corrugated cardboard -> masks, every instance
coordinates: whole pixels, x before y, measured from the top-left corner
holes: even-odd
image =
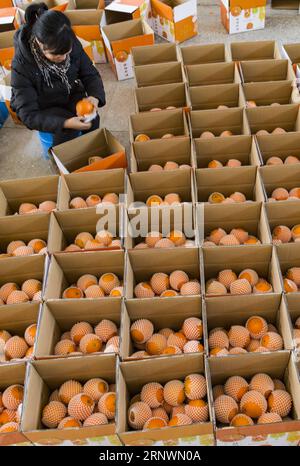
[[[230,57],[229,50],[227,44],[221,43],[215,44],[200,44],[181,47],[180,50],[183,64],[186,65],[205,64],[212,63],[216,63],[230,61]]]
[[[266,130],[270,132],[279,127],[284,129],[288,132],[296,132],[300,130],[299,105],[297,104],[288,104],[276,107],[265,107],[247,108],[246,113],[251,133],[252,134],[256,134],[260,130]]]
[[[245,107],[245,100],[243,92],[241,85],[236,83],[230,84],[219,84],[214,86],[210,85],[190,87],[189,92],[191,104],[191,108],[195,110],[217,109],[219,105],[225,105],[228,107]]]
[[[254,30],[262,29],[265,27],[266,9],[267,0],[221,0],[220,4],[221,10],[221,20],[225,28],[229,34],[233,34],[242,32],[246,32]]]
[[[297,165],[288,165],[284,166],[275,166],[271,167],[267,166],[260,168],[260,174],[262,181],[266,199],[270,198],[273,190],[279,187],[282,187],[288,190],[288,191],[295,187],[299,186],[300,167]],[[276,204],[282,205],[282,207],[286,205],[286,201],[276,201]],[[294,201],[288,201],[296,206],[300,205],[296,200]]]
[[[266,203],[265,207],[270,231],[270,237],[272,234],[272,232],[275,227],[280,225],[284,225],[290,228],[300,223],[300,210],[299,206],[297,202],[288,202],[282,209],[282,203],[272,202],[270,203]],[[291,244],[294,245],[294,243]]]
[[[75,1],[71,3],[70,1],[68,9],[76,9],[80,10],[85,9],[100,9],[104,8],[104,0],[73,0]]]
[[[221,427],[216,426],[217,446],[232,445],[238,446],[247,445],[255,446],[264,445],[286,445],[297,445],[299,439],[300,423],[299,418],[300,414],[299,407],[299,382],[295,364],[288,351],[280,351],[273,353],[269,353],[255,354],[255,353],[239,355],[231,358],[209,358],[208,363],[212,386],[226,381],[228,377],[236,375],[244,377],[248,379],[258,373],[266,373],[272,377],[282,379],[286,385],[293,399],[292,420],[278,423],[235,428]],[[213,409],[215,426],[215,414]]]
[[[105,18],[106,24],[111,24],[140,18],[149,23],[150,26],[152,26],[152,21],[151,4],[150,0],[114,0],[105,6]]]
[[[96,356],[90,356],[88,365],[85,358],[70,358],[67,360],[61,359],[42,361],[36,361],[29,367],[22,423],[21,427],[27,438],[36,446],[58,445],[63,446],[86,446],[90,445],[99,446],[122,446],[116,434],[116,426],[114,422],[101,426],[86,427],[66,429],[44,429],[41,423],[41,416],[43,407],[47,404],[51,391],[57,389],[67,380],[74,379],[83,383],[92,378],[97,377],[103,378],[109,383],[119,382],[116,379],[116,361],[115,356],[109,355],[100,358]]]
[[[154,42],[154,35],[153,31],[147,23],[141,19],[133,19],[135,20],[126,21],[104,26],[101,29],[108,59],[115,74],[118,80],[128,79],[133,77],[133,72],[131,50],[132,47],[142,45],[152,45]]]
[[[140,112],[149,111],[153,108],[158,108],[165,109],[170,106],[181,108],[189,109],[189,98],[187,88],[185,83],[169,83],[171,84],[153,85],[155,86],[141,87],[137,88],[134,95],[136,112]]]
[[[287,309],[288,314],[290,323],[290,337],[291,337],[293,341],[293,345],[297,353],[298,351],[299,354],[300,348],[299,343],[300,343],[298,339],[293,339],[293,330],[295,326],[295,322],[298,318],[300,315],[300,293],[290,293],[285,295],[283,299],[283,302]],[[300,381],[300,376],[299,379]]]
[[[8,31],[6,32],[0,33],[0,65],[2,69],[3,74],[6,75],[10,72],[11,68],[11,62],[13,58],[14,54],[14,46],[13,39],[15,32],[16,31]]]
[[[215,136],[219,136],[223,131],[228,130],[234,134],[229,138],[233,138],[237,135],[249,135],[250,133],[248,123],[245,112],[242,108],[230,108],[228,109],[220,110],[216,109],[202,110],[195,110],[191,111],[189,117],[191,134],[193,138],[199,138],[204,131],[211,131]]]
[[[167,40],[173,42],[180,43],[198,34],[197,11],[197,4],[196,0],[151,0],[152,12],[152,24],[155,33]]]
[[[97,300],[76,301],[71,303],[65,300],[50,301],[43,306],[36,339],[35,350],[35,355],[36,359],[47,359],[68,358],[71,356],[62,356],[54,355],[54,349],[60,338],[63,332],[71,330],[72,326],[78,322],[88,322],[94,327],[103,319],[108,319],[114,322],[120,328],[121,312],[121,303],[119,299],[113,299],[111,300],[103,301],[99,304]],[[92,353],[85,356],[94,356]]]
[[[104,158],[120,152],[125,154],[125,149],[110,132],[106,128],[98,129],[75,139],[53,147],[51,150],[52,155],[59,170],[63,175],[74,171],[88,164],[88,159],[93,156],[100,156]]]
[[[284,44],[282,47],[282,51],[283,57],[290,60],[293,65],[298,64],[300,61],[300,43],[287,43],[289,44]]]
[[[282,59],[279,47],[276,41],[252,41],[250,42],[232,42],[230,45],[231,54],[233,62],[234,61],[259,60],[278,59]]]
[[[159,63],[143,65],[135,66],[134,70],[135,74],[136,83],[137,87],[142,87],[158,85],[176,83],[180,83],[184,82],[182,64],[178,62],[165,62],[163,63]]]
[[[253,82],[257,82],[280,81],[287,80],[291,81],[295,80],[295,75],[289,60],[277,59],[272,60],[261,60],[245,61],[241,61],[239,65],[242,81],[244,83]]]
[[[280,276],[282,281],[285,276],[288,269],[294,267],[300,267],[300,243],[289,243],[287,244],[281,244],[276,246],[276,250],[280,268],[281,272]],[[300,293],[295,293],[299,295]]]
[[[120,438],[125,445],[132,446],[189,446],[194,445],[199,447],[199,445],[214,446],[214,439],[211,421],[204,423],[196,423],[191,425],[178,427],[167,427],[160,429],[156,429],[136,431],[129,430],[127,422],[127,411],[130,399],[141,390],[143,385],[154,381],[164,384],[173,379],[183,379],[188,375],[192,373],[200,373],[206,375],[206,370],[204,358],[196,354],[175,356],[171,358],[165,357],[128,362],[121,362],[118,379],[120,394],[118,398],[118,418],[117,431]],[[211,414],[211,402],[208,396],[209,411]],[[208,387],[209,381],[207,380]]]
[[[180,52],[176,45],[171,43],[160,43],[158,44],[132,47],[132,58],[134,66],[171,62],[181,61]]]
[[[222,84],[236,83],[240,83],[240,77],[235,63],[230,62],[222,63],[194,64],[184,66],[188,83],[190,87],[195,86],[200,86]]]
[[[122,281],[124,274],[124,264],[125,260],[123,251],[111,251],[108,255],[106,250],[93,252],[65,254],[59,253],[53,255],[50,263],[48,277],[44,296],[44,300],[60,299],[64,290],[70,285],[77,281],[80,276],[87,273],[93,274],[99,277],[104,273],[110,272],[115,273]],[[116,298],[100,298],[97,302],[101,303],[101,300],[112,299]],[[66,300],[71,303],[74,300]],[[80,301],[87,299],[83,298]]]
[[[285,104],[296,103],[300,101],[300,97],[299,92],[294,82],[295,81],[272,81],[263,83],[259,82],[249,82],[243,84],[243,89],[246,101],[254,101],[257,106],[263,106],[270,105],[274,103]]]
[[[26,202],[32,203],[37,205],[44,201],[48,200],[56,202],[57,200],[59,177],[56,175],[49,175],[49,176],[21,179],[16,179],[0,181],[0,186],[7,202],[7,208],[6,215],[11,215],[18,211],[20,204]]]

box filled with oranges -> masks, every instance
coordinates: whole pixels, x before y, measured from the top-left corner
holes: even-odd
[[[245,42],[232,42],[230,45],[230,51],[232,60],[236,62],[242,61],[257,60],[282,59],[281,51],[276,41],[247,41]]]
[[[132,48],[132,59],[134,67],[142,65],[156,64],[160,63],[173,62],[181,62],[180,50],[175,44],[169,43],[160,43],[158,44],[154,44],[150,46],[137,46]]]
[[[300,281],[299,277],[300,273],[300,245],[297,241],[295,244],[287,243],[289,244],[280,244],[276,245],[276,250],[278,257],[281,274],[280,273],[283,288],[286,294],[292,293],[299,294],[300,290]]]
[[[281,132],[283,133],[268,135],[269,134],[256,135],[256,139],[259,153],[262,161],[262,165],[265,165],[269,167],[277,165],[294,165],[299,163],[300,159],[300,151],[299,147],[300,141],[300,132],[295,132],[287,133]]]
[[[260,168],[260,174],[262,182],[262,187],[264,191],[265,200],[269,203],[274,202],[278,203],[281,207],[286,206],[286,202],[295,204],[295,208],[299,208],[300,190],[299,182],[300,166],[291,164],[283,166],[278,165],[270,167],[271,166],[265,166]]]
[[[228,33],[231,34],[255,30],[262,29],[265,27],[266,9],[267,0],[221,0],[221,20]]]
[[[260,106],[271,106],[273,107],[286,104],[296,103],[300,101],[300,97],[299,92],[294,81],[290,81],[286,80],[286,81],[255,82],[248,82],[243,84],[243,90],[247,106],[251,107]]]
[[[208,363],[212,386],[214,423],[216,427],[216,434],[217,446],[233,445],[238,446],[248,445],[255,446],[272,446],[281,445],[290,446],[298,444],[300,432],[299,393],[299,381],[296,366],[288,351],[279,351],[274,353],[252,354],[242,354],[226,358],[209,358]]]
[[[158,111],[166,109],[183,108],[188,111],[189,107],[189,97],[186,85],[186,83],[177,83],[161,84],[150,86],[137,88],[134,92],[135,92],[134,96],[136,112],[153,111]]]
[[[278,59],[274,59],[270,60],[258,60],[240,61],[239,65],[239,69],[243,83],[263,82],[276,81],[285,81],[283,80],[294,81],[295,79],[295,75],[292,66],[288,60]]]
[[[114,355],[106,355],[100,359],[96,356],[90,356],[88,365],[84,358],[75,358],[37,361],[30,365],[28,369],[26,392],[22,420],[22,430],[27,438],[36,446],[58,445],[63,446],[84,446],[93,445],[120,446],[121,444],[116,434],[115,415],[116,394],[118,390],[116,386],[116,361]]]
[[[249,127],[246,114],[243,108],[227,108],[222,110],[218,109],[198,110],[191,111],[189,115],[190,131],[193,138],[210,139],[217,137],[224,138],[228,137],[233,139],[237,136],[250,134]]]
[[[118,419],[117,432],[124,445],[159,446],[188,446],[193,445],[214,446],[214,438],[211,417],[211,404],[208,392],[209,381],[207,377],[205,360],[202,356],[195,354],[173,356],[147,359],[140,361],[121,362],[119,372]]]
[[[266,204],[267,221],[269,226],[270,236],[274,244],[295,244],[299,242],[300,230],[300,217],[299,204],[296,202],[289,202],[285,204],[284,208],[282,208],[282,203],[274,202],[270,202]]]
[[[247,118],[251,134],[258,135],[266,135],[271,133],[276,134],[283,134],[287,132],[298,132],[300,129],[299,104],[289,104],[273,107],[270,106],[247,108],[246,111]]]
[[[210,85],[196,86],[191,86],[189,89],[190,101],[190,105],[193,110],[220,109],[224,109],[232,107],[245,107],[245,100],[243,90],[241,85],[237,83],[233,83],[231,84],[219,84],[214,86]]]
[[[241,81],[237,66],[234,62],[222,62],[218,63],[189,64],[184,67],[187,83],[188,82],[190,88],[193,86],[209,86],[221,84],[225,84],[240,83]]]

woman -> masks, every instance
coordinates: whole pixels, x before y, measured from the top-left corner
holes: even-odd
[[[25,14],[26,23],[15,33],[15,56],[12,62],[12,74],[11,78],[12,90],[11,106],[19,118],[29,129],[53,133],[54,145],[70,140],[77,136],[79,131],[84,133],[99,128],[99,115],[91,123],[85,123],[80,117],[76,116],[76,105],[79,100],[86,98],[97,108],[105,105],[105,94],[101,77],[72,31],[69,19],[62,13],[58,11],[49,11],[44,3],[28,5]]]

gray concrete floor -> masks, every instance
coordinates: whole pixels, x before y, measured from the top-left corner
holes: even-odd
[[[191,40],[184,43],[184,45],[205,43],[276,39],[279,43],[300,42],[299,32],[300,28],[300,17],[296,11],[278,10],[273,10],[268,7],[266,26],[264,30],[248,32],[229,36],[221,24],[219,10],[218,1],[210,1],[198,0],[199,35]],[[52,174],[51,164],[43,159],[37,132],[15,125],[9,117],[0,133],[0,179],[20,178]],[[128,150],[129,146],[128,135],[128,116],[134,112],[133,95],[134,79],[118,82],[111,70],[109,65],[100,65],[99,70],[103,79],[107,98],[107,104],[101,111],[101,126],[109,129]]]

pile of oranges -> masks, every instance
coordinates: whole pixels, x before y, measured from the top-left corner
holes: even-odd
[[[221,133],[219,136],[216,136],[213,132],[209,131],[204,131],[200,136],[201,139],[211,139],[217,137],[229,137],[234,135],[231,131],[227,130],[226,130],[222,132]]]
[[[148,207],[163,206],[178,205],[182,202],[181,199],[180,195],[177,193],[170,193],[166,195],[165,194],[164,199],[160,196],[155,194],[148,197],[146,201],[146,206]]]
[[[284,289],[286,293],[300,292],[300,267],[293,267],[289,269],[288,269],[286,273],[283,281],[284,285]]]
[[[227,269],[220,271],[217,277],[211,279],[206,282],[206,295],[224,295],[228,294],[235,295],[245,295],[253,293],[256,294],[273,292],[273,287],[267,280],[260,278],[256,271],[250,268],[248,269],[244,269],[238,276],[232,269]]]
[[[23,338],[18,335],[12,336],[8,331],[4,330],[0,330],[0,357],[1,362],[29,358],[33,357],[34,346],[37,328],[37,324],[32,324],[26,328]]]
[[[266,164],[268,166],[281,165],[286,164],[284,165],[296,164],[300,164],[300,159],[296,156],[287,156],[283,162],[283,158],[278,157],[276,156],[272,156],[267,159]]]
[[[227,197],[221,193],[219,192],[214,192],[208,197],[208,202],[212,204],[220,204],[218,203],[227,204],[242,203],[247,202],[245,201],[250,202],[249,200],[247,201],[246,197],[243,193],[239,192],[235,192],[231,194]]]
[[[208,163],[207,168],[213,168],[213,169],[225,167],[234,168],[239,167],[243,164],[237,159],[229,159],[224,166],[223,163],[219,161],[214,159],[215,160],[212,160]]]
[[[151,382],[144,385],[140,393],[137,394],[131,399],[128,411],[128,424],[134,430],[141,430],[156,429],[168,426],[182,426],[200,422],[206,422],[209,418],[209,412],[207,400],[207,391],[206,380],[204,376],[200,374],[193,373],[186,376],[184,380],[175,379],[170,381],[163,385],[157,382]]]
[[[282,381],[278,379],[272,379],[268,374],[262,373],[258,373],[247,381],[244,377],[238,376],[233,376],[228,378],[224,385],[217,385],[213,387],[214,403],[214,408],[217,421],[222,424],[237,427],[254,425],[255,423],[262,424],[280,422],[289,415],[292,407],[292,398]]]
[[[24,394],[24,386],[19,384],[14,384],[6,388],[0,395],[0,433],[6,433],[15,432],[20,430],[20,426],[22,410],[22,406]]]
[[[238,227],[233,229],[228,233],[222,228],[217,228],[211,231],[208,237],[205,238],[203,245],[204,247],[217,246],[231,246],[261,244],[261,242],[256,236],[250,235],[247,231],[243,229]]]
[[[82,275],[77,281],[77,283],[72,285],[64,290],[62,297],[64,299],[73,299],[90,298],[94,299],[108,296],[111,297],[121,297],[123,294],[123,288],[120,280],[116,274],[112,273],[103,273],[98,280],[98,278],[95,275],[89,274]]]
[[[297,224],[290,229],[289,227],[282,225],[277,226],[273,229],[272,234],[273,244],[277,244],[293,242],[300,242],[300,224]]]
[[[49,213],[55,210],[56,210],[56,203],[53,201],[44,201],[37,205],[33,203],[24,203],[20,204],[19,208],[17,213],[20,215],[30,214],[43,213]]]
[[[90,323],[83,321],[75,323],[70,330],[63,333],[60,338],[54,349],[54,354],[57,356],[66,356],[83,355],[95,353],[119,353],[119,330],[117,326],[113,321],[106,319],[102,319],[94,328]]]
[[[88,250],[108,248],[120,248],[122,247],[120,239],[115,237],[107,230],[102,230],[97,232],[95,236],[88,232],[82,232],[76,235],[74,242],[66,247],[64,251],[67,252],[79,252],[84,250]]]
[[[155,172],[164,171],[168,171],[180,169],[190,169],[191,167],[190,165],[186,164],[179,164],[173,161],[167,161],[164,165],[164,166],[157,164],[153,164],[149,167],[148,171]]]
[[[283,187],[279,187],[279,188],[274,189],[272,193],[270,198],[267,200],[270,202],[281,201],[285,201],[287,200],[292,201],[299,200],[300,198],[300,187],[296,187],[289,190],[289,191]]]
[[[46,428],[53,429],[63,429],[83,427],[105,425],[114,421],[115,415],[116,393],[114,384],[109,385],[108,382],[101,378],[92,378],[83,384],[76,380],[68,380],[64,383],[50,395],[48,403],[44,407],[42,413],[42,423]]]
[[[0,255],[0,257],[4,258],[9,257],[15,257],[32,255],[37,254],[47,254],[47,242],[39,238],[35,238],[30,241],[26,244],[23,240],[17,240],[11,241],[8,245],[6,249],[6,253]]]
[[[229,330],[220,327],[212,329],[209,333],[208,343],[210,351],[210,356],[223,356],[239,354],[250,352],[260,352],[277,351],[283,349],[283,340],[275,326],[269,323],[262,316],[251,316],[246,322],[244,326],[240,325],[232,325]]]
[[[70,209],[78,209],[85,208],[94,207],[101,203],[106,204],[110,204],[117,205],[119,202],[119,196],[115,193],[106,193],[102,198],[98,195],[96,194],[92,194],[90,195],[85,199],[81,197],[76,197],[71,199],[70,204],[69,202]]]
[[[272,134],[284,134],[288,132],[284,129],[280,127],[276,128],[270,132],[264,129],[257,131],[256,134],[258,136],[262,136]]]
[[[147,134],[141,133],[136,136],[134,140],[136,142],[145,142],[151,140],[151,139]],[[161,139],[168,139],[176,137],[175,135],[170,133],[167,133],[162,136],[161,135]]]
[[[156,296],[163,297],[173,297],[180,294],[181,296],[198,295],[201,293],[201,289],[199,281],[196,279],[190,279],[187,273],[181,270],[175,270],[169,275],[165,273],[159,272],[152,275],[149,282],[141,282],[136,285],[134,289],[135,298],[152,298]]]
[[[195,247],[195,242],[191,240],[187,240],[183,232],[178,230],[173,230],[165,236],[161,233],[156,231],[152,231],[148,233],[142,242],[138,243],[135,247],[135,249],[162,248],[187,247]]]
[[[31,301],[41,301],[42,285],[41,281],[34,279],[28,279],[22,284],[20,289],[19,284],[11,282],[3,284],[0,288],[0,305],[8,305],[24,303]]]
[[[203,335],[203,326],[201,318],[191,317],[184,320],[181,329],[180,328],[177,332],[170,328],[163,328],[155,332],[155,328],[152,322],[148,319],[138,319],[131,325],[130,334],[133,345],[137,351],[132,354],[129,358],[140,359],[145,357],[163,355],[170,355],[188,353],[203,352],[204,348],[201,342]]]

